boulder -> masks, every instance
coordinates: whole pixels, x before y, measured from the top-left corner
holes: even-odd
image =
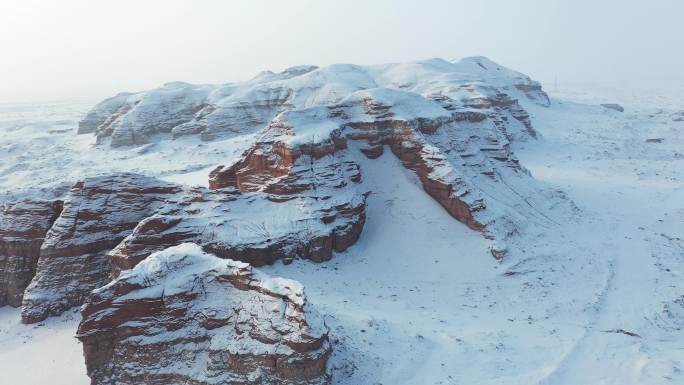
[[[604,103],[606,104],[601,104],[602,107],[620,112],[624,112],[624,107],[618,104],[612,103]]]

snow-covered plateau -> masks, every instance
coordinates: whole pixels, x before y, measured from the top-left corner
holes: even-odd
[[[280,73],[264,72],[249,81],[216,85],[169,83],[155,90],[119,94],[103,101],[0,105],[0,384],[182,384],[471,385],[684,384],[684,88],[632,89],[582,84],[546,86],[481,56],[454,61],[440,59],[371,66],[343,65],[294,67]]]

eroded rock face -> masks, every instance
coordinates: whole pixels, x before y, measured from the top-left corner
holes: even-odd
[[[325,179],[314,175],[333,175],[341,170],[351,174],[357,169],[362,172],[358,151],[370,159],[379,157],[386,148],[401,160],[402,164],[417,175],[427,193],[439,202],[453,217],[488,237],[503,240],[524,228],[528,221],[546,221],[543,211],[557,200],[536,186],[534,181],[510,151],[510,142],[515,138],[525,139],[535,135],[527,114],[515,100],[493,88],[470,85],[454,94],[447,93],[423,97],[414,93],[388,89],[379,89],[356,91],[336,104],[283,112],[262,131],[258,142],[235,163],[217,168],[210,174],[210,187],[217,189],[229,187],[244,191],[264,191],[281,194],[292,194],[312,188],[316,181]]]
[[[62,202],[57,200],[43,200],[27,199],[0,205],[0,306],[8,304],[15,307],[21,306],[24,291],[34,276],[40,252],[40,248],[48,231],[62,210]]]
[[[152,214],[170,197],[182,191],[178,186],[164,183],[149,177],[126,173],[118,175],[88,178],[76,184],[70,191],[64,202],[63,210],[48,232],[42,244],[34,278],[26,290],[22,304],[22,320],[26,323],[37,322],[51,315],[57,315],[71,307],[79,305],[90,291],[108,282],[111,266],[107,253],[126,237],[141,220]]]
[[[335,251],[340,252],[345,250],[359,239],[365,220],[365,204],[366,196],[355,189],[342,190],[322,197],[309,191],[282,200],[281,196],[259,193],[243,193],[230,189],[215,191],[193,188],[177,204],[171,205],[142,221],[110,254],[113,266],[113,276],[117,276],[121,270],[130,269],[153,252],[184,242],[193,242],[199,244],[205,249],[221,257],[244,261],[256,266],[271,264],[280,259],[304,258],[317,262],[329,260]]]
[[[282,143],[276,143],[280,148],[270,148],[266,142],[260,142],[232,166],[219,167],[211,173],[210,189],[196,187],[187,189],[179,198],[140,223],[110,254],[113,265],[113,276],[117,276],[121,270],[130,269],[153,252],[184,242],[193,242],[218,256],[247,262],[255,266],[270,264],[280,259],[304,258],[317,262],[329,260],[335,252],[344,251],[358,240],[365,222],[365,205],[367,193],[361,185],[362,177],[359,165],[348,157],[348,153],[340,147],[339,152],[323,150],[318,146],[296,147],[296,153],[289,153],[290,147]],[[308,149],[315,152],[309,155],[301,154]],[[241,174],[241,165],[246,165],[245,173]]]
[[[79,134],[94,133],[101,148],[128,146],[195,135],[206,141],[246,134],[245,142],[253,144],[242,156],[212,170],[208,188],[182,186],[130,173],[86,179],[73,186],[56,221],[27,232],[28,255],[39,256],[35,275],[21,302],[23,322],[35,322],[85,302],[78,337],[83,343],[88,372],[93,384],[329,384],[325,366],[331,349],[324,323],[306,304],[301,285],[293,281],[267,277],[250,267],[296,258],[324,261],[355,243],[363,230],[367,189],[363,179],[363,167],[389,150],[416,177],[426,191],[456,219],[496,241],[490,252],[499,259],[507,253],[505,239],[522,230],[527,223],[549,221],[544,212],[563,201],[538,185],[510,151],[510,141],[537,137],[524,103],[550,104],[539,83],[484,58],[471,58],[456,62],[436,60],[375,66],[335,65],[322,68],[301,65],[278,74],[266,72],[247,82],[218,85],[198,85],[176,82],[148,92],[118,95],[99,104],[79,124]],[[14,222],[26,214],[19,210],[10,211]]]
[[[179,384],[308,385],[329,384],[329,378],[326,372],[326,363],[331,351],[327,329],[322,320],[307,304],[302,285],[295,281],[265,276],[245,263],[222,259],[203,252],[198,245],[183,244],[154,254],[107,285],[94,291],[82,308],[82,320],[76,336],[83,344],[88,374],[95,385]]]
[[[244,261],[258,266],[272,263],[279,259],[304,258],[319,262],[330,259],[334,251],[343,251],[358,240],[365,221],[365,194],[355,187],[361,178],[356,167],[329,175],[313,174],[317,179],[316,189],[308,188],[289,195],[254,192],[242,192],[232,189],[211,190],[199,187],[187,188],[136,174],[126,174],[89,178],[75,185],[66,198],[63,211],[47,234],[41,248],[35,276],[26,291],[22,305],[22,320],[26,323],[33,323],[82,303],[90,291],[105,284],[123,270],[131,268],[152,253],[185,242],[194,242],[221,257]]]

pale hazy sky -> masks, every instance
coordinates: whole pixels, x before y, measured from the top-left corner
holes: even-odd
[[[502,64],[524,72],[541,81],[580,82],[655,83],[684,82],[684,0],[440,0],[401,1],[377,0],[110,0],[0,0],[0,103],[106,97],[119,91],[148,89],[173,80],[214,83],[248,79],[266,68],[276,71],[298,64],[324,65],[338,62],[372,64],[438,57],[449,59],[475,55],[485,55]]]

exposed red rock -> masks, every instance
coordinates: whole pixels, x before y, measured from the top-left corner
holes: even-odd
[[[94,291],[82,308],[82,321],[76,335],[83,344],[87,370],[93,385],[182,384],[208,385],[219,384],[267,385],[321,385],[330,383],[325,366],[331,350],[326,327],[321,319],[307,304],[301,284],[287,279],[271,278],[251,268],[248,264],[219,258],[202,252],[198,245],[184,244],[154,254],[107,285]]]
[[[62,202],[55,200],[33,200],[27,199],[0,205],[0,306],[7,304],[16,307],[21,305],[24,291],[34,276],[40,252],[40,248],[49,229],[60,213],[62,208]]]
[[[348,149],[352,144],[370,159],[378,158],[387,146],[403,165],[418,176],[426,192],[434,198],[455,218],[475,230],[483,232],[487,237],[505,236],[515,231],[522,223],[511,222],[507,211],[520,204],[515,196],[492,197],[484,193],[490,179],[501,183],[508,179],[525,179],[529,176],[508,149],[510,138],[517,135],[510,120],[517,121],[523,133],[532,136],[536,134],[529,121],[529,116],[515,100],[500,92],[485,96],[475,92],[473,98],[457,101],[445,95],[438,95],[429,100],[395,91],[356,92],[337,105],[286,112],[280,115],[263,131],[259,141],[235,163],[215,169],[210,176],[210,188],[217,189],[231,187],[243,191],[263,191],[284,195],[293,194],[313,188],[314,182],[343,171],[351,175],[360,169],[353,152]],[[324,120],[328,130],[314,130],[316,120]]]
[[[153,213],[165,200],[181,191],[177,186],[136,174],[118,174],[120,175],[88,178],[75,184],[65,200],[63,210],[48,232],[41,247],[35,275],[25,292],[22,304],[22,321],[26,323],[37,322],[51,315],[57,315],[71,307],[79,305],[90,291],[108,282],[111,265],[107,253],[132,231],[139,221]]]

